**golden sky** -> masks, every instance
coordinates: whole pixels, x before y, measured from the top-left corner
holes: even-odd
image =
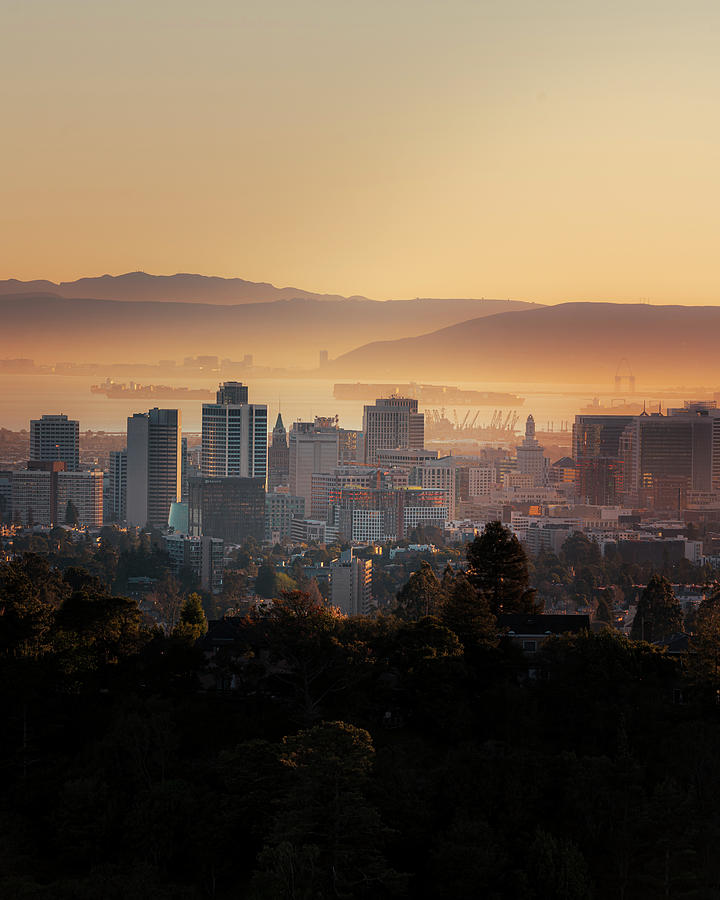
[[[63,279],[140,269],[163,274],[184,271],[240,277],[315,290],[377,297],[448,296],[509,297],[550,302],[571,299],[649,300],[655,303],[720,303],[720,4],[715,0],[567,0],[563,2],[520,0],[204,0],[0,0],[0,277]]]

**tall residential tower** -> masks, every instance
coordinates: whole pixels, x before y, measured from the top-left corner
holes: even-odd
[[[167,527],[171,504],[180,500],[182,464],[181,457],[181,414],[179,410],[153,408],[147,413],[139,413],[127,418],[127,470],[126,507],[128,525],[144,527],[146,523],[157,528]]]

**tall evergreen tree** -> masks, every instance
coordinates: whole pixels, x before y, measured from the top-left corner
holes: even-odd
[[[425,616],[437,614],[444,603],[445,597],[442,586],[430,565],[427,561],[423,561],[419,569],[411,575],[407,583],[402,587],[397,596],[398,613],[405,619],[418,619]]]
[[[487,523],[483,532],[468,545],[467,554],[469,565],[468,578],[477,591],[487,598],[491,612],[495,615],[502,613],[532,613],[541,611],[541,606],[535,603],[535,590],[529,586],[528,564],[526,554],[516,536],[498,521]]]
[[[652,642],[660,640],[673,634],[682,631],[683,620],[681,608],[675,596],[670,582],[663,576],[655,574],[650,579],[639,601],[631,632],[631,637],[636,640],[643,640]]]
[[[65,515],[65,523],[69,526],[74,527],[79,524],[79,512],[76,506],[72,500],[68,500]]]
[[[478,594],[464,573],[459,573],[447,590],[447,600],[442,610],[441,619],[444,625],[455,633],[467,651],[481,643],[491,642],[496,636],[496,617],[491,613],[487,599],[484,594]]]

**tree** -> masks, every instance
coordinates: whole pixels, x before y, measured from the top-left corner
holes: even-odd
[[[608,595],[608,591],[601,591],[598,596],[597,605],[595,611],[595,620],[609,625],[613,623],[614,614],[613,611],[612,598]]]
[[[535,603],[535,590],[529,587],[529,577],[527,557],[517,537],[498,521],[487,523],[483,532],[468,545],[467,552],[468,564],[468,577],[474,588],[488,600],[490,611],[495,615],[502,613],[532,613],[541,611],[540,605]]]
[[[208,628],[206,616],[203,609],[201,597],[198,593],[191,593],[181,608],[180,620],[173,630],[173,637],[192,644],[207,633]]]
[[[464,646],[466,651],[480,643],[491,641],[496,637],[496,617],[492,614],[486,596],[477,592],[464,574],[460,572],[448,588],[447,600],[441,614],[442,623],[456,634]]]
[[[65,524],[72,527],[78,526],[79,522],[79,512],[77,507],[72,500],[68,500],[65,515]]]
[[[264,563],[260,568],[257,576],[255,580],[255,592],[260,596],[266,599],[272,599],[278,595],[278,581],[275,567],[268,563]]]
[[[312,723],[320,717],[323,706],[334,694],[345,691],[363,677],[369,653],[368,648],[360,642],[343,643],[340,639],[340,624],[346,620],[337,610],[316,601],[306,593],[298,591],[284,591],[268,612],[255,609],[251,615],[251,621],[257,626],[260,642],[268,652],[270,665],[269,677],[277,683],[277,690],[285,690],[303,722]]]
[[[369,798],[374,749],[370,734],[363,729],[341,722],[326,722],[283,739],[278,755],[284,770],[285,789],[277,802],[278,811],[265,850],[259,855],[261,868],[254,878],[252,897],[292,898],[307,897],[372,898],[387,896],[402,880],[383,857],[382,847],[389,833],[383,825],[379,812]]]
[[[578,568],[601,564],[601,555],[599,547],[596,541],[589,539],[583,532],[575,532],[566,539],[561,548],[560,555],[563,562],[577,570]]]
[[[445,598],[441,584],[429,563],[423,560],[419,570],[413,573],[397,595],[398,614],[402,617],[408,619],[418,619],[422,617],[438,613],[444,602]]]
[[[649,581],[639,601],[631,631],[631,637],[636,640],[642,640],[653,642],[661,640],[675,633],[681,632],[683,623],[681,608],[674,594],[671,584],[665,577],[655,574]]]

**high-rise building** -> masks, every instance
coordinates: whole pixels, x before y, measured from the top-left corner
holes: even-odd
[[[686,405],[686,408],[674,409],[666,416],[659,413],[638,415],[625,428],[620,440],[620,453],[624,467],[624,492],[627,502],[644,506],[653,505],[669,508],[678,507],[678,491],[682,494],[689,490],[706,492],[717,489],[719,483],[713,477],[720,461],[720,412],[708,406]]]
[[[189,517],[190,531],[192,535],[220,538],[228,544],[242,544],[249,536],[262,543],[265,527],[265,483],[263,478],[219,477],[198,476],[189,478]]]
[[[156,528],[166,528],[172,503],[180,500],[182,465],[181,414],[179,410],[153,408],[147,413],[137,413],[127,419],[127,466],[126,517],[129,525],[144,527],[147,523]]]
[[[634,420],[635,416],[582,414],[575,417],[572,438],[573,458],[576,464],[576,490],[579,501],[593,505],[615,505],[620,504],[624,488],[624,467],[620,451],[620,443],[625,428]]]
[[[532,476],[534,486],[544,486],[547,482],[547,471],[549,464],[549,459],[544,456],[544,450],[535,437],[535,424],[533,416],[529,415],[526,422],[525,436],[521,445],[516,448],[517,465],[518,473]]]
[[[248,403],[248,388],[240,382],[226,382],[218,387],[216,404],[202,404],[202,474],[207,477],[226,477],[261,478],[264,483],[267,475],[267,405]]]
[[[67,471],[79,471],[79,422],[75,420],[69,420],[67,416],[63,414],[57,415],[44,415],[38,420],[30,420],[30,461],[65,461]]]
[[[103,474],[100,469],[85,471],[62,471],[57,474],[57,491],[56,495],[57,511],[56,521],[60,523],[64,522],[68,523],[68,510],[71,503],[77,516],[76,524],[81,527],[101,527],[103,523]]]
[[[273,429],[271,444],[268,450],[268,469],[267,489],[270,494],[280,486],[289,484],[289,451],[287,433],[283,422],[281,413],[278,413],[276,423]]]
[[[109,459],[109,509],[112,522],[126,522],[127,478],[127,448],[117,451],[111,451]]]
[[[310,511],[312,498],[312,475],[319,473],[331,473],[338,466],[339,444],[339,431],[333,420],[316,418],[314,422],[294,422],[289,435],[289,482],[290,494],[304,498],[306,513]]]
[[[103,474],[101,470],[79,471],[68,472],[63,461],[29,461],[27,470],[12,472],[11,496],[12,520],[24,525],[38,524],[42,525],[75,524],[81,527],[100,527],[102,523],[103,499]],[[68,522],[68,511],[73,512],[73,523]]]
[[[0,472],[0,522],[10,522],[12,511],[12,471],[5,470]]]
[[[366,615],[370,612],[373,598],[372,593],[372,560],[359,559],[351,548],[342,553],[340,559],[330,563],[330,603],[347,616]]]
[[[392,397],[378,399],[374,405],[365,405],[363,415],[364,457],[365,463],[374,464],[377,460],[378,451],[399,448],[422,449],[424,445],[424,414],[418,412],[418,402],[415,398]]]

